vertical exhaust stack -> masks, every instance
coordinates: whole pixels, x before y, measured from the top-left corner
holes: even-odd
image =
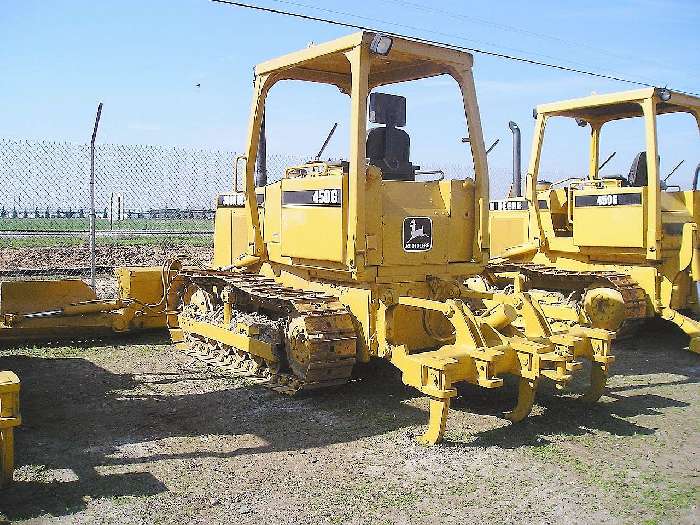
[[[267,169],[266,162],[267,158],[266,149],[265,116],[263,114],[260,131],[260,136],[257,154],[256,163],[255,186],[258,187],[262,187],[267,185]]]
[[[511,120],[508,125],[513,134],[513,174],[512,172],[513,197],[522,197],[522,179],[521,156],[521,134],[520,129],[516,123]]]

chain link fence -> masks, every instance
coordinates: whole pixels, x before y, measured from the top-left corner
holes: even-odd
[[[236,153],[232,151],[194,149],[141,145],[98,144],[95,151],[96,207],[96,265],[99,274],[108,275],[113,267],[123,265],[159,265],[171,256],[184,256],[188,261],[206,265],[212,257],[214,204],[216,194],[232,190],[233,183],[233,165]],[[90,144],[0,139],[0,279],[48,275],[85,277],[89,274]],[[280,180],[286,167],[300,164],[311,157],[267,154],[268,182]],[[473,177],[472,169],[459,164],[418,162],[424,171],[442,171],[446,178]],[[508,191],[510,176],[503,169],[496,178],[492,172],[492,197],[500,198]],[[426,181],[440,176],[433,174],[417,177]]]
[[[196,259],[208,260],[212,246],[214,188],[229,188],[234,152],[195,150],[149,146],[129,146],[105,144],[96,146],[95,158],[96,198],[96,266],[105,272],[121,264],[158,264],[171,255],[183,251]],[[90,145],[40,141],[35,142],[0,139],[0,183],[3,188],[0,199],[0,272],[5,275],[56,274],[82,276],[89,270],[89,207]]]

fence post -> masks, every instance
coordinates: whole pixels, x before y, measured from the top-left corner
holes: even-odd
[[[95,143],[103,104],[99,102],[94,127],[91,140],[91,161],[90,184],[90,272],[91,286],[94,292],[96,289],[96,218],[95,193]]]

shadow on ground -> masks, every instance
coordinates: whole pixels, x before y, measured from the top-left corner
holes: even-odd
[[[149,472],[147,464],[161,460],[232,456],[307,449],[355,440],[426,422],[426,413],[400,402],[415,395],[382,369],[340,389],[289,398],[260,387],[227,388],[227,379],[209,371],[181,371],[150,373],[138,376],[112,373],[83,358],[53,358],[13,355],[3,359],[0,368],[14,370],[20,377],[23,424],[17,431],[17,466],[40,467],[40,473],[30,476],[34,481],[17,481],[1,495],[0,512],[12,520],[36,517],[47,513],[56,516],[73,514],[85,508],[88,500],[103,497],[146,496],[168,491],[167,487]],[[255,445],[224,451],[192,448],[182,453],[159,453],[127,458],[119,451],[125,446],[174,437],[213,436],[234,436],[253,435]],[[142,471],[107,475],[100,473],[99,467],[122,464]],[[69,472],[69,479],[52,479],[56,472]],[[188,385],[187,394],[177,393],[183,383]],[[163,387],[176,393],[162,395]],[[249,438],[234,443],[250,443]],[[221,383],[212,389],[212,381]]]
[[[590,434],[594,430],[603,431],[617,436],[648,435],[656,432],[656,428],[643,426],[630,420],[641,415],[663,417],[662,409],[688,407],[689,403],[664,395],[649,393],[647,389],[700,383],[700,356],[687,350],[688,337],[674,326],[661,321],[653,321],[644,325],[634,337],[615,343],[614,352],[616,359],[611,371],[611,384],[598,403],[584,403],[577,394],[557,392],[549,382],[539,386],[536,403],[545,409],[538,415],[532,415],[521,422],[477,433],[470,446],[497,446],[507,448],[542,445],[546,441],[543,436],[554,434],[563,434],[573,436]],[[452,402],[452,409],[484,414],[495,415],[494,406],[507,410],[514,405],[517,394],[517,382],[508,380],[505,387],[494,391],[480,389],[471,385],[460,387],[461,397]],[[580,394],[586,386],[580,379],[572,388]],[[640,376],[637,382],[634,376]]]

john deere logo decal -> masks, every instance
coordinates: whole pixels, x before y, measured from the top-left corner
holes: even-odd
[[[433,240],[432,233],[432,221],[430,217],[405,217],[403,224],[403,247],[406,252],[423,252],[431,249]]]

